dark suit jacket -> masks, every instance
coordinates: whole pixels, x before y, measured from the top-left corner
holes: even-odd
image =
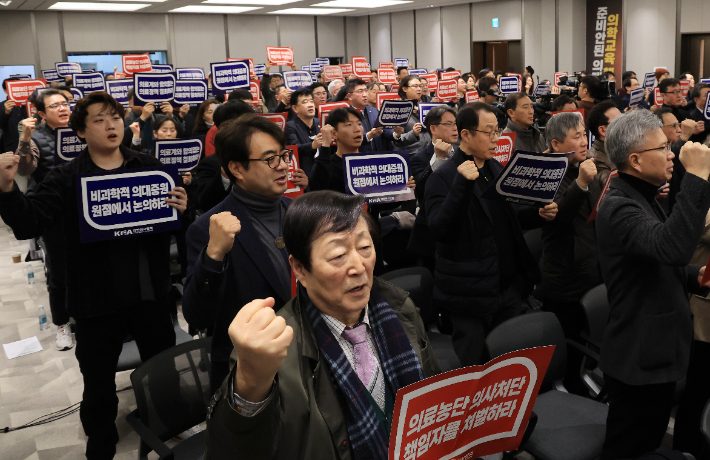
[[[605,330],[601,352],[600,368],[607,374],[629,385],[655,384],[678,381],[684,377],[688,367],[691,342],[693,338],[693,322],[687,296],[688,290],[698,290],[698,266],[688,266],[704,228],[706,216],[710,207],[710,183],[691,174],[686,174],[672,214],[669,218],[660,219],[654,209],[662,213],[655,201],[651,204],[630,184],[618,177],[612,179],[610,191],[603,201],[596,222],[599,259],[611,309],[609,322]]]
[[[317,149],[312,149],[312,141],[308,133],[308,128],[302,120],[296,116],[293,120],[287,122],[285,130],[288,145],[297,145],[300,164],[300,168],[303,169],[307,176],[310,176],[315,154]],[[320,131],[320,120],[314,117],[313,122],[316,128],[315,130],[316,136]]]
[[[693,108],[689,113],[689,118],[695,121],[701,121],[705,122],[705,127],[704,131],[698,134],[691,136],[689,140],[692,142],[704,143],[707,138],[710,134],[710,121],[706,120],[705,119],[701,109],[697,108]]]
[[[372,142],[367,142],[364,138],[360,151],[362,153],[376,151],[386,151],[390,150],[390,144],[393,140],[393,131],[390,129],[384,129],[382,135],[372,140]],[[365,109],[365,115],[369,124],[369,129],[373,128],[379,115],[378,109],[367,105]],[[366,123],[363,126],[365,131],[364,135],[366,135],[368,131]]]
[[[197,209],[207,212],[226,198],[231,189],[231,185],[225,190],[222,179],[221,170],[221,165],[216,155],[212,155],[203,158],[198,164],[194,171],[196,188],[196,203]]]

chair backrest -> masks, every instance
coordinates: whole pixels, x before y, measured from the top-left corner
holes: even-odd
[[[168,349],[154,356],[139,366],[130,376],[137,404],[139,418],[151,431],[164,441],[206,420],[206,409],[209,403],[210,395],[209,375],[210,361],[209,356],[211,337],[187,342]]]
[[[556,346],[554,354],[543,381],[546,384],[551,384],[564,378],[566,370],[567,352],[564,334],[559,321],[553,313],[547,312],[536,312],[515,317],[500,324],[491,331],[485,339],[487,351],[492,359],[509,352],[529,348],[552,345]]]
[[[583,308],[587,324],[587,330],[589,337],[599,345],[602,343],[604,330],[608,322],[610,311],[610,307],[607,296],[606,285],[602,284],[591,289],[581,298],[580,302]]]
[[[435,317],[431,302],[434,284],[434,280],[429,270],[423,267],[411,267],[392,271],[384,274],[380,278],[393,284],[408,292],[416,307],[420,308],[420,314],[425,324],[429,324],[435,321]]]
[[[527,246],[535,260],[539,263],[543,252],[542,229],[538,228],[527,231],[524,236]]]

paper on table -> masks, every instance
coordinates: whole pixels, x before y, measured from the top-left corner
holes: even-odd
[[[43,349],[39,341],[36,336],[30,338],[2,345],[9,360],[14,358],[42,351]]]

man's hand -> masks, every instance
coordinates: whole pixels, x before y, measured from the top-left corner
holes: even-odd
[[[557,203],[553,203],[549,204],[544,207],[539,209],[539,215],[548,222],[554,219],[558,211],[558,207]]]
[[[452,146],[448,143],[447,143],[440,139],[435,139],[434,144],[435,154],[437,158],[444,160],[447,158]]]
[[[174,110],[172,106],[169,102],[166,101],[161,104],[161,110],[163,114],[167,117],[171,117],[173,116],[173,112]]]
[[[142,113],[140,117],[143,121],[147,121],[155,111],[155,107],[153,103],[148,103],[143,106],[143,108]]]
[[[180,107],[179,114],[181,118],[184,118],[187,113],[189,112],[190,108],[191,107],[187,104],[185,104]]]
[[[192,176],[191,172],[187,172],[182,175],[182,180],[184,185],[190,185],[192,181]]]
[[[558,87],[553,85],[551,88],[550,93],[551,94],[559,94],[561,93],[561,89]]]
[[[297,169],[293,174],[291,181],[293,182],[293,184],[298,186],[304,189],[308,186],[308,178],[304,170],[300,169]]]
[[[320,133],[322,136],[322,146],[326,147],[330,147],[332,142],[333,136],[333,132],[334,130],[332,126],[328,124],[325,124],[321,129]]]
[[[595,177],[597,173],[597,169],[595,165],[594,160],[590,158],[581,163],[579,167],[579,175],[577,179],[577,183],[582,189],[586,189],[591,181]]]
[[[0,155],[0,192],[8,192],[12,191],[14,184],[14,177],[18,169],[20,158],[20,156],[16,155],[12,152],[7,152]]]
[[[681,107],[685,107],[687,104],[687,100],[686,98],[682,98],[681,103]]]
[[[430,102],[432,103],[436,103],[440,102],[440,99],[437,97],[433,97]]]
[[[401,136],[404,132],[404,127],[400,126],[398,126],[393,128],[393,133],[398,136]]]
[[[416,185],[416,183],[413,176],[410,176],[406,184],[407,187],[413,190],[415,189]]]
[[[295,63],[291,63],[290,65],[291,69],[295,71],[296,69],[297,71],[297,67]]]
[[[8,99],[4,103],[5,113],[6,115],[9,114],[16,105],[15,102]]]
[[[140,125],[138,121],[132,123],[129,127],[131,130],[133,134],[132,138],[140,139]]]
[[[697,121],[695,127],[693,134],[699,134],[705,131],[705,122],[703,121]]]
[[[209,234],[210,239],[205,253],[212,259],[216,261],[222,261],[227,253],[231,250],[234,243],[235,236],[241,231],[241,224],[238,218],[227,211],[210,216]]]
[[[264,75],[268,75],[270,73],[271,65],[269,62],[266,62],[265,67],[265,71]]]
[[[275,377],[287,354],[287,350],[293,338],[293,329],[287,325],[283,317],[277,316],[273,309],[275,301],[270,297],[265,299],[257,299],[243,306],[239,311],[229,327],[228,333],[237,354],[237,368],[234,383],[234,392],[246,400],[252,402],[260,402],[267,398]]]
[[[684,120],[680,123],[681,133],[680,138],[684,141],[688,141],[693,134],[698,134],[694,131],[696,131],[697,123],[689,118]]]
[[[656,200],[661,200],[668,197],[670,189],[670,186],[667,182],[664,187],[655,197]]]
[[[30,118],[23,119],[21,123],[22,125],[22,136],[21,140],[25,142],[29,142],[36,126],[36,119],[33,117],[28,117]]]
[[[679,157],[681,163],[685,168],[687,172],[695,175],[704,180],[708,180],[708,176],[710,176],[710,148],[699,143],[691,142],[687,142],[681,149]]]
[[[184,188],[180,187],[176,187],[172,190],[167,193],[174,198],[167,198],[165,199],[168,205],[178,210],[182,214],[186,210],[187,204],[187,194]]]
[[[413,127],[413,131],[416,136],[418,137],[421,132],[423,127],[421,123],[416,123]]]
[[[384,127],[377,127],[379,128],[374,128],[370,130],[367,134],[367,138],[370,140],[373,140],[381,135],[382,135]]]
[[[280,99],[282,103],[287,107],[290,103],[291,94],[292,92],[291,91],[285,88],[281,91],[280,95]]]
[[[468,180],[476,180],[479,176],[479,172],[477,167],[474,161],[468,160],[458,166],[457,171],[464,177]]]
[[[319,132],[318,136],[317,134],[316,136],[312,142],[312,148],[313,150],[317,149],[323,145],[323,133]]]

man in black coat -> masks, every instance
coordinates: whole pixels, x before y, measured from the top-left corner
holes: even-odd
[[[680,160],[686,170],[672,215],[667,218],[655,199],[658,187],[671,178],[674,158],[660,120],[649,111],[635,110],[614,119],[608,128],[605,145],[610,158],[620,172],[619,177],[612,179],[610,191],[604,199],[596,221],[600,265],[607,289],[611,312],[602,343],[600,364],[609,398],[606,438],[601,458],[605,460],[635,458],[658,447],[665,433],[671,413],[676,382],[684,377],[688,368],[693,329],[692,315],[687,296],[689,290],[700,293],[700,284],[705,268],[689,264],[704,228],[706,216],[710,207],[710,148],[689,142],[681,149]]]
[[[288,145],[297,145],[300,167],[310,176],[315,156],[322,144],[322,135],[320,135],[320,120],[315,117],[315,105],[312,91],[307,88],[296,90],[291,94],[290,105],[296,116],[287,122],[285,130]]]
[[[0,132],[1,130],[3,152],[15,152],[18,146],[19,140],[18,123],[25,118],[25,106],[19,105],[7,98],[0,109]],[[7,95],[7,82],[13,80],[9,78],[3,81],[2,86]]]
[[[695,103],[693,108],[689,112],[689,117],[693,120],[697,122],[700,127],[690,138],[691,143],[692,142],[704,143],[710,134],[710,123],[705,118],[703,113],[704,111],[708,93],[710,92],[710,85],[702,83],[696,85],[690,93]]]
[[[434,301],[438,307],[448,311],[454,326],[453,343],[457,355],[464,366],[484,363],[484,342],[486,334],[500,323],[518,314],[521,309],[522,286],[527,282],[537,282],[540,276],[538,267],[525,243],[521,227],[534,228],[554,219],[557,212],[557,205],[553,203],[542,208],[528,207],[517,207],[508,202],[481,199],[481,195],[502,171],[504,167],[493,158],[500,133],[495,111],[491,106],[481,102],[464,105],[458,113],[457,126],[461,143],[449,160],[428,178],[425,193],[425,207],[429,226],[436,240]]]

